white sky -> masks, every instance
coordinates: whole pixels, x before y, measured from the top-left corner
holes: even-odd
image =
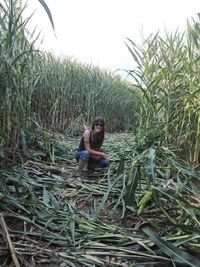
[[[32,11],[36,10],[31,22],[32,25],[37,26],[38,30],[42,30],[42,36],[44,36],[44,40],[40,48],[52,51],[57,55],[65,55],[74,58],[83,63],[87,63],[100,66],[101,68],[114,71],[118,69],[131,69],[134,64],[132,57],[125,44],[127,36],[136,43],[140,43],[143,36],[147,36],[152,33],[156,33],[160,29],[166,29],[171,32],[178,28],[183,32],[186,27],[186,23],[187,19],[196,18],[195,14],[200,12],[200,0],[45,0],[52,13],[57,39],[54,34],[47,16],[44,10],[37,0],[27,0],[28,5],[27,14]]]

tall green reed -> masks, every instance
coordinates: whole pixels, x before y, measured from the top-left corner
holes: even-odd
[[[33,59],[33,45],[27,41],[27,35],[25,27],[28,20],[23,20],[21,15],[25,7],[21,9],[17,1],[4,1],[4,5],[1,5],[1,15],[4,19],[1,21],[0,28],[1,33],[0,40],[1,44],[0,49],[0,57],[1,65],[0,69],[1,85],[2,88],[0,96],[1,108],[1,132],[2,142],[5,146],[5,151],[10,147],[14,148],[12,150],[14,156],[19,142],[20,130],[26,126],[28,117],[29,119],[31,111],[30,108],[33,81],[31,73],[31,67]]]
[[[133,85],[123,82],[121,78],[99,68],[94,66],[81,64],[76,61],[73,61],[67,58],[56,58],[51,54],[48,53],[37,58],[36,62],[37,66],[35,76],[41,75],[33,96],[33,110],[37,115],[40,122],[46,127],[56,130],[63,131],[69,127],[77,118],[81,116],[84,118],[85,124],[89,126],[95,116],[100,115],[106,118],[107,130],[121,130],[125,129],[129,126],[136,124],[135,119],[135,110],[137,109],[139,97],[130,91]],[[36,72],[40,69],[39,73]]]
[[[141,91],[143,95],[143,103],[140,107],[139,125],[140,125],[138,133],[140,136],[144,134],[152,136],[152,143],[158,140],[166,144],[170,144],[183,149],[186,157],[188,157],[189,161],[194,164],[198,163],[200,142],[199,133],[199,88],[198,90],[199,80],[198,72],[199,66],[199,23],[195,21],[192,25],[188,22],[186,33],[181,33],[177,31],[173,34],[167,33],[163,36],[157,34],[149,36],[141,47],[136,45],[129,39],[128,47],[138,65],[136,70],[134,70],[130,73],[135,80],[135,84]]]
[[[1,125],[0,136],[0,144],[1,154],[6,158],[8,154],[12,154],[14,159],[19,146],[25,148],[31,138],[28,136],[43,128],[59,131],[65,131],[73,126],[75,122],[82,125],[88,126],[96,115],[100,115],[106,118],[107,130],[122,130],[132,126],[135,122],[135,110],[138,104],[138,96],[133,94],[129,90],[132,86],[113,74],[109,72],[93,66],[79,63],[68,58],[56,58],[52,53],[44,53],[39,50],[37,43],[39,36],[27,31],[26,27],[32,17],[23,18],[23,13],[26,5],[22,6],[21,2],[16,0],[4,0],[4,3],[0,5],[0,10],[2,19],[0,23],[0,82],[1,86],[0,101],[1,105],[0,114],[1,112],[0,121]],[[50,12],[44,1],[40,1],[47,13],[54,28],[54,26]]]

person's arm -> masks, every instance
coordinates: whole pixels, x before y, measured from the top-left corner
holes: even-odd
[[[86,150],[92,154],[104,156],[103,157],[108,160],[108,157],[106,153],[92,149],[90,146],[90,130],[86,130],[83,135],[84,141],[84,143]]]

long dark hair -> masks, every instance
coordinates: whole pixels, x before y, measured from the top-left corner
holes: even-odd
[[[102,129],[101,132],[96,135],[94,135],[94,140],[100,149],[101,145],[102,146],[104,139],[105,134],[104,133],[105,129],[105,125],[104,120],[102,117],[96,117],[92,123],[92,132],[94,129],[96,124],[98,124],[102,125]]]

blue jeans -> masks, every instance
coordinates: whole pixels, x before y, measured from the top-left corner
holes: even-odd
[[[75,157],[78,163],[79,159],[86,161],[89,161],[89,157],[90,155],[89,151],[86,150],[78,151],[78,149],[75,153]],[[101,159],[98,163],[98,166],[99,164],[101,168],[104,168],[108,166],[109,165],[109,161],[105,159]]]

